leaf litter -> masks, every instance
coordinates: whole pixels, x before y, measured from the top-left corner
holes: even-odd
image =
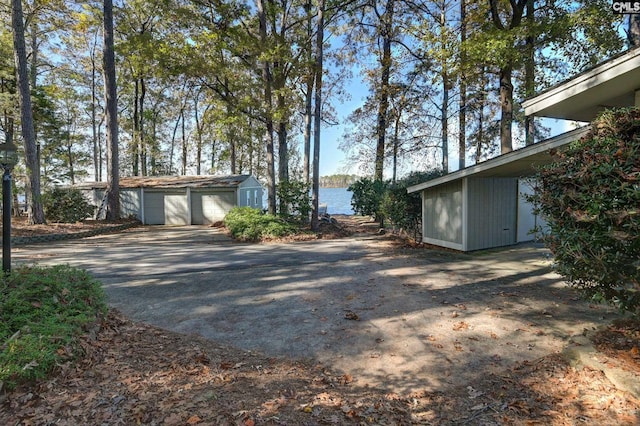
[[[498,374],[489,374],[480,382],[461,385],[449,392],[417,392],[410,395],[398,395],[358,384],[357,377],[332,371],[326,366],[317,363],[274,358],[217,344],[199,337],[179,334],[131,321],[113,311],[101,322],[99,330],[82,341],[83,357],[60,366],[50,379],[21,387],[0,397],[0,425],[36,425],[45,424],[68,425],[86,424],[117,425],[305,425],[373,424],[380,425],[437,424],[542,424],[567,425],[582,422],[605,425],[638,424],[640,401],[616,389],[601,372],[588,369],[576,370],[555,354],[533,362],[525,362]]]
[[[112,310],[101,324],[81,342],[83,356],[61,365],[49,379],[27,384],[9,393],[0,386],[0,425],[66,425],[89,424],[112,425],[330,425],[353,424],[398,425],[420,424],[521,425],[571,425],[575,424],[630,425],[640,424],[640,400],[615,388],[602,372],[587,368],[575,369],[557,354],[514,365],[498,373],[490,373],[475,383],[459,383],[445,392],[421,391],[406,395],[393,394],[358,383],[358,378],[312,361],[278,359],[216,343],[196,336],[178,334],[126,319]],[[593,337],[601,359],[640,373],[640,334],[636,324],[615,324]],[[469,324],[460,320],[453,327],[455,333],[469,328]],[[432,334],[425,340],[443,349]],[[467,310],[464,304],[456,304],[457,312]],[[463,350],[461,342],[457,341],[452,350]],[[518,294],[500,293],[501,297],[513,297]],[[394,246],[401,243],[390,238],[388,243]]]

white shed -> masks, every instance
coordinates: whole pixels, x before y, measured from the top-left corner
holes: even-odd
[[[262,209],[262,200],[263,188],[255,177],[248,175],[232,175],[230,176],[175,176],[153,177],[124,177],[120,179],[120,191],[121,213],[122,217],[137,217],[143,224],[190,225],[212,224],[222,220],[228,211],[235,206],[246,206]],[[76,185],[98,209],[103,202],[107,182],[93,182]]]
[[[523,193],[532,192],[526,178],[535,172],[536,167],[551,162],[550,150],[559,149],[578,139],[588,131],[589,126],[581,128],[500,156],[484,162],[408,188],[408,192],[421,192],[423,211],[423,242],[464,251],[470,251],[514,244],[533,239],[528,230],[543,223],[532,212],[532,207],[524,200]],[[635,48],[614,57],[538,95],[523,102],[525,114],[586,122],[592,121],[603,108],[640,106],[640,48]]]

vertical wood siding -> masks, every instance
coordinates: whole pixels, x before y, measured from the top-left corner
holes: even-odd
[[[140,202],[140,193],[139,189],[135,188],[136,189],[120,189],[120,210],[122,218],[135,217],[140,220],[141,219]]]
[[[517,209],[518,187],[516,178],[468,178],[468,206],[467,245],[466,250],[476,250],[515,244],[517,229]]]
[[[423,239],[432,239],[450,242],[458,244],[462,244],[462,181],[458,180],[438,187],[434,189],[428,189],[423,192],[423,226],[424,230]]]

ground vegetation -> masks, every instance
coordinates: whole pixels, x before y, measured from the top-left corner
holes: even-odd
[[[47,378],[60,364],[70,361],[82,353],[77,339],[86,333],[106,311],[105,296],[100,284],[83,271],[65,266],[49,267],[23,267],[14,269],[9,275],[2,276],[0,283],[0,388],[12,389],[17,385],[31,380]]]

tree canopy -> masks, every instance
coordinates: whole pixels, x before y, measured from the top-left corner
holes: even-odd
[[[116,174],[135,175],[252,173],[268,184],[270,210],[287,208],[276,204],[276,183],[293,179],[318,179],[314,143],[322,144],[321,129],[339,123],[346,129],[340,143],[348,158],[345,172],[371,175],[377,180],[398,179],[412,171],[450,170],[449,151],[465,163],[465,158],[478,161],[521,145],[527,137],[541,137],[545,129],[525,121],[518,101],[625,48],[622,18],[611,13],[607,1],[463,0],[412,1],[398,0],[313,1],[309,0],[120,0],[113,2],[113,76],[104,25],[107,2],[43,0],[25,2],[0,0],[0,50],[12,56],[14,35],[24,42],[26,76],[16,80],[16,64],[0,54],[1,138],[6,141],[30,137],[19,111],[19,84],[28,84],[34,100],[34,141],[27,144],[28,169],[39,168],[46,186],[50,181],[71,183],[87,179],[104,180]],[[24,5],[23,34],[18,34],[10,24],[11,2]],[[337,114],[341,100],[363,96],[355,110]],[[362,78],[366,93],[350,93],[349,81]],[[103,85],[106,80],[118,105],[106,104]]]

